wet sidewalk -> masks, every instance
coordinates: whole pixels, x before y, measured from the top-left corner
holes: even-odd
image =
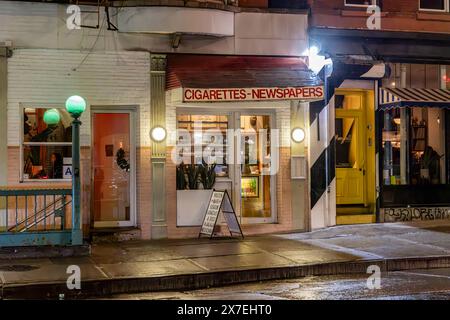
[[[144,291],[193,289],[255,281],[291,278],[312,275],[365,273],[369,265],[376,264],[384,271],[391,271],[424,268],[450,267],[450,221],[433,221],[429,222],[377,224],[333,227],[308,233],[297,233],[278,235],[246,237],[246,239],[206,239],[138,241],[92,245],[92,256],[85,257],[0,260],[0,297],[5,298],[29,297],[57,299],[62,292],[66,298],[95,296]],[[72,265],[79,266],[81,271],[81,290],[67,290],[67,268]]]

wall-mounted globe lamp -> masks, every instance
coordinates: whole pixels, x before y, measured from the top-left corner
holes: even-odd
[[[303,142],[305,138],[305,131],[301,128],[294,128],[291,133],[291,137],[294,142],[299,143]]]
[[[166,134],[166,129],[161,126],[155,126],[151,131],[150,135],[152,140],[153,140],[156,142],[161,142],[165,140],[167,133]]]
[[[53,125],[57,125],[60,121],[60,115],[57,109],[49,109],[44,113],[43,118],[43,120],[46,124],[50,126]]]

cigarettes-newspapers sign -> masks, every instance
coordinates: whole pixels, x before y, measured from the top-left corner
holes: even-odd
[[[308,87],[289,87],[281,88],[277,87],[271,88],[192,88],[183,88],[183,102],[215,102],[238,101],[256,101],[291,100],[313,100],[322,99],[324,95],[324,91],[322,86],[312,86]]]

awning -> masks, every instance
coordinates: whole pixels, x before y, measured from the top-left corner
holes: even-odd
[[[388,109],[402,107],[431,107],[450,108],[450,90],[441,89],[407,88],[380,88],[379,97],[379,109]]]
[[[199,55],[179,54],[167,56],[166,91],[181,89],[182,102],[212,102],[235,101],[276,100],[321,100],[324,94],[321,79],[310,70],[304,60],[298,57],[224,56],[214,55]]]

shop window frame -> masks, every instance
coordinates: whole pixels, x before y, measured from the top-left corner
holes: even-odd
[[[72,147],[72,142],[24,142],[24,115],[25,109],[57,109],[66,110],[62,104],[52,104],[47,103],[43,104],[31,103],[20,103],[19,112],[20,112],[19,145],[20,152],[19,153],[20,160],[19,181],[21,183],[72,183],[72,178],[66,179],[65,178],[59,179],[39,179],[25,178],[24,167],[25,162],[24,159],[24,146],[49,146]]]
[[[418,11],[423,12],[428,12],[445,13],[449,13],[450,7],[450,2],[449,0],[445,0],[444,3],[444,9],[438,9],[422,8],[421,5],[421,0],[418,0]]]
[[[407,115],[409,126],[409,133],[407,138],[408,158],[406,171],[407,171],[407,184],[388,184],[387,186],[397,186],[401,185],[406,186],[420,186],[424,185],[424,184],[413,184],[412,182],[413,176],[412,176],[414,161],[412,154],[414,152],[413,147],[413,141],[414,139],[413,134],[412,113],[411,109],[407,107],[408,117]],[[384,165],[383,166],[384,146],[383,132],[384,130],[383,126],[384,116],[385,112],[390,111],[382,109],[378,111],[380,115],[379,116],[380,126],[379,124],[380,133],[379,137],[380,145],[380,177],[383,177],[383,173]],[[450,156],[447,156],[448,152],[448,145],[450,142],[450,140],[445,133],[444,135],[444,168],[447,172],[445,179],[444,178],[445,182],[441,182],[437,184],[425,184],[425,185],[446,185],[450,184],[450,180],[447,177],[448,171],[447,164],[450,160]],[[448,113],[444,111],[444,127],[443,129],[447,131],[448,127]],[[427,137],[429,122],[426,125],[425,137]],[[383,179],[380,179],[380,184],[386,187]]]
[[[360,4],[348,3],[348,0],[344,0],[344,6],[347,7],[365,8],[369,7],[370,6],[379,5],[378,0],[368,0],[372,3],[367,5],[363,4]]]
[[[177,108],[176,112],[175,123],[175,130],[182,129],[185,128],[179,128],[179,122],[178,117],[181,116],[199,116],[197,115],[204,116],[223,116],[227,117],[227,130],[231,129],[229,124],[232,123],[232,112],[226,111],[213,111],[206,109],[199,109],[195,108],[191,110],[188,108]],[[232,170],[232,164],[226,163],[225,165],[221,164],[220,166],[227,166],[227,174],[224,176],[217,175],[217,179],[223,181],[231,179],[231,174],[230,170]],[[198,165],[198,163],[192,162],[193,153],[191,156],[191,164],[195,164]],[[175,148],[177,149],[178,141],[174,141]],[[229,144],[228,143],[224,145],[228,148]]]
[[[271,9],[289,9],[300,10],[304,10],[308,9],[308,2],[305,0],[285,1],[280,4],[279,2],[278,4],[278,0],[274,0],[274,1],[269,0],[267,4],[268,8]]]

